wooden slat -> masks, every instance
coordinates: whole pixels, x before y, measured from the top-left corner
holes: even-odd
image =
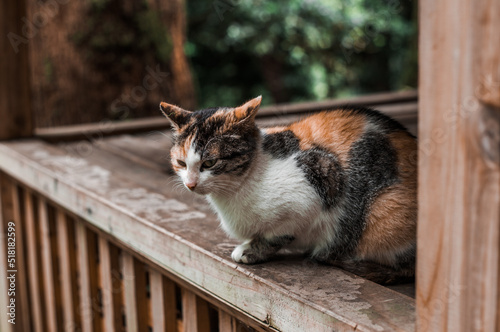
[[[237,330],[237,323],[235,319],[230,315],[224,311],[223,310],[219,310],[219,332],[236,332]]]
[[[7,268],[6,270],[8,260],[7,259],[7,221],[4,217],[4,206],[3,202],[5,193],[0,190],[0,266],[3,266],[0,270],[0,300],[1,308],[7,310],[7,306],[10,305],[10,298],[8,294],[8,290],[10,286],[7,277]],[[7,321],[12,318],[6,315],[7,313],[6,311],[0,318],[0,330],[2,331],[11,332],[15,326]],[[0,173],[0,185],[2,180],[3,175]]]
[[[116,312],[116,309],[114,305],[114,296],[112,267],[109,244],[108,240],[99,235],[99,254],[100,268],[99,266],[101,284],[104,324],[104,330],[109,332],[117,330],[116,324],[116,320],[120,315],[121,312]]]
[[[59,262],[61,277],[61,282],[63,309],[63,317],[64,321],[63,326],[63,330],[77,330],[80,328],[79,321],[79,313],[77,312],[78,302],[76,270],[76,259],[74,226],[67,219],[63,210],[59,209],[58,208],[56,218],[57,222],[58,236]]]
[[[29,41],[23,33],[23,25],[26,26],[22,18],[27,16],[26,6],[27,0],[21,0],[19,1],[4,1],[0,2],[0,39],[0,48],[2,51],[2,61],[0,61],[0,140],[28,136],[32,136],[33,132],[32,109],[31,99],[30,70],[28,52],[28,45]],[[19,44],[19,40],[24,41]]]
[[[175,296],[175,284],[170,280],[164,277],[161,273],[154,269],[149,269],[150,277],[151,297],[151,301],[153,324],[152,323],[153,332],[163,331],[170,332],[175,332],[177,327],[176,299]]]
[[[9,296],[15,299],[16,323],[16,330],[21,331],[27,331],[31,330],[31,317],[29,308],[28,291],[25,259],[23,237],[24,232],[21,215],[18,189],[11,179],[7,178],[4,174],[0,174],[2,216],[5,227],[10,226],[11,240],[10,244],[15,245],[6,249],[11,249],[14,253],[14,261],[9,261],[9,265],[5,265],[8,275],[15,275],[15,289],[13,295]]]
[[[198,332],[197,316],[196,303],[196,295],[188,290],[182,288],[182,315],[183,327],[185,332]]]
[[[98,258],[96,253],[97,241],[95,233],[88,231],[83,222],[79,220],[76,225],[76,232],[80,278],[80,311],[82,326],[82,331],[102,331],[102,326],[100,316],[100,311],[98,293],[98,278],[96,263]]]
[[[21,216],[21,209],[20,194],[18,190],[18,186],[11,182],[10,186],[11,188],[11,197],[13,212],[13,219],[16,225],[16,268],[18,272],[17,275],[16,288],[16,297],[18,308],[17,315],[21,318],[19,326],[16,327],[27,332],[32,330],[31,324],[31,314],[29,306],[28,286],[26,270],[27,265],[25,259],[26,256],[25,251],[26,244],[23,242],[26,240],[23,219]]]
[[[135,282],[134,267],[134,258],[130,254],[123,252],[122,255],[123,277],[123,287],[124,301],[126,322],[126,326],[127,330],[133,331],[137,329],[138,325],[137,308],[137,304],[135,300],[136,296]]]
[[[420,108],[419,137],[419,198],[417,297],[417,331],[500,331],[499,315],[500,301],[500,134],[500,2],[488,0],[421,0],[420,5],[420,72],[419,76]]]
[[[123,261],[123,275],[124,295],[126,322],[127,331],[146,331],[148,327],[148,316],[147,307],[145,270],[142,262],[137,261],[134,257],[129,254],[124,252],[122,255]]]
[[[35,225],[35,207],[32,194],[27,189],[24,193],[25,221],[27,245],[27,256],[28,260],[27,265],[27,272],[31,297],[30,300],[33,325],[34,331],[39,332],[45,331],[45,322],[46,316],[42,314],[42,310],[43,286],[40,281],[41,279],[41,266],[39,266],[38,253],[38,231]]]
[[[44,304],[47,317],[48,327],[48,331],[57,331],[58,327],[57,316],[56,311],[57,307],[56,300],[56,292],[54,283],[55,277],[53,273],[53,261],[51,243],[51,238],[49,222],[48,210],[46,201],[40,197],[38,204],[41,242],[42,268],[45,293],[45,302]]]
[[[207,302],[202,299],[198,297],[193,293],[188,290],[184,289],[182,291],[182,311],[183,315],[182,319],[185,332],[209,332],[210,328],[209,307]]]

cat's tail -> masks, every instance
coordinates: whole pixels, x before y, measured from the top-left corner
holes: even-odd
[[[369,280],[384,285],[390,285],[406,283],[411,283],[415,281],[415,264],[406,264],[406,266],[396,268],[374,262],[364,261],[347,260],[345,261],[335,261],[333,264],[338,267]]]

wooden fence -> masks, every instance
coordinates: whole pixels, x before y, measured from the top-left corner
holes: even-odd
[[[15,245],[6,250],[9,237],[0,237],[2,266],[8,266],[7,258],[16,258],[6,272],[8,276],[12,272],[17,278],[12,284],[15,291],[15,316],[11,317],[16,324],[9,326],[3,316],[2,331],[9,331],[12,326],[17,331],[237,331],[273,330],[220,303],[203,292],[119,244],[109,236],[91,226],[79,217],[65,210],[44,197],[2,173],[0,177],[1,185],[2,226],[4,234],[15,234]],[[2,284],[2,292],[8,289],[9,284]],[[8,279],[2,274],[2,282]]]

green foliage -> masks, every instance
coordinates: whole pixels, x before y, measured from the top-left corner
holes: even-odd
[[[194,1],[187,1],[189,26],[186,53],[190,58],[198,84],[199,98],[201,106],[233,105],[262,93],[266,103],[324,99],[379,91],[396,90],[416,87],[417,82],[415,4],[406,0],[221,0]]]

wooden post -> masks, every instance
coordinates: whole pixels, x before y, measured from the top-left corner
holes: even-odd
[[[33,27],[27,27],[26,12],[26,0],[21,0],[17,1],[0,1],[0,48],[1,52],[0,71],[0,140],[21,137],[31,136],[33,132],[33,128],[31,98],[31,91],[28,50],[31,34],[34,34]],[[29,33],[29,37],[24,35]]]
[[[417,281],[417,331],[500,331],[499,315],[500,201],[500,2],[487,0],[420,0],[420,45],[419,184],[418,264]]]

